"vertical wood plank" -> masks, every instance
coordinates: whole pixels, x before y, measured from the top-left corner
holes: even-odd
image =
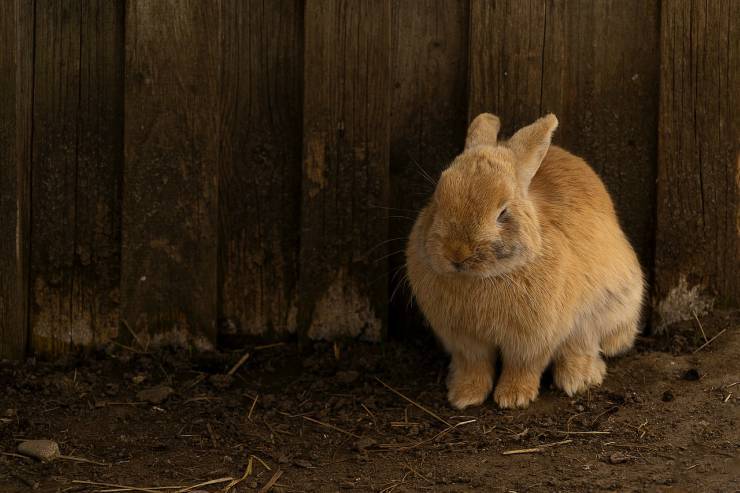
[[[471,0],[470,13],[469,120],[482,112],[491,112],[500,116],[504,130],[514,131],[540,116],[544,58],[543,51],[546,33],[546,2],[542,0]]]
[[[200,348],[210,347],[215,337],[215,322],[217,314],[217,176],[220,142],[221,42],[220,3],[195,0],[170,0],[166,1],[128,0],[126,4],[125,103],[122,281],[122,317],[128,327],[152,344],[193,345]]]
[[[390,84],[390,0],[307,0],[305,15],[304,127],[300,273],[300,324],[311,338],[330,338],[338,336],[357,336],[373,340],[381,338],[385,329],[387,308],[387,267],[370,262],[369,251],[387,238],[387,206],[389,184]],[[373,249],[372,255],[382,255],[385,248]]]
[[[585,158],[603,178],[614,200],[621,222],[637,251],[646,272],[652,271],[657,143],[656,133],[658,108],[659,66],[659,12],[657,0],[564,0],[494,1],[471,0],[470,117],[482,111],[491,111],[500,115],[506,135],[543,114],[554,111],[558,116],[560,123],[554,142]]]
[[[298,0],[248,1],[233,0],[225,3],[224,114],[223,155],[219,175],[219,237],[220,299],[219,314],[222,321],[219,335],[271,333],[275,335],[296,332],[298,260],[300,217],[302,93],[303,2]]]
[[[33,50],[33,3],[16,0],[0,0],[0,358],[22,359],[27,347],[27,334],[28,272],[27,267],[30,196],[29,185],[32,96]]]
[[[714,305],[738,307],[740,303],[740,61],[740,4],[731,0],[713,0],[707,1],[679,0],[663,3],[661,14],[661,61],[660,132],[658,183],[655,294],[656,322],[660,327],[693,316],[692,311],[700,314]]]
[[[64,353],[71,347],[93,347],[114,338],[118,331],[120,247],[120,181],[122,156],[123,66],[123,3],[104,0],[78,2],[56,1],[37,2],[36,11],[34,78],[34,116],[31,239],[31,313],[32,347],[35,353],[54,355]]]
[[[405,289],[403,268],[405,261],[403,250],[416,214],[427,202],[440,173],[462,149],[467,121],[468,2],[456,0],[401,0],[392,3],[392,84],[390,163],[391,196],[389,214],[389,237],[386,248],[392,253],[389,259],[391,276],[389,286],[391,301],[389,321],[391,333],[399,334],[413,332],[413,327],[420,325],[421,318],[412,310],[409,302],[410,292]],[[384,264],[384,254],[374,250],[370,254],[370,260],[380,267]]]

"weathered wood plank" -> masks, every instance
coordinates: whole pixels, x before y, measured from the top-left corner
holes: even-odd
[[[740,89],[740,3],[730,0],[690,1],[663,2],[661,13],[661,63],[660,132],[658,181],[655,295],[656,323],[661,326],[702,313],[714,305],[739,307],[740,300]]]
[[[33,49],[33,3],[16,0],[0,0],[0,358],[22,359],[27,348],[28,258],[28,233],[30,202],[29,183],[32,97]]]
[[[240,334],[280,334],[296,332],[298,253],[300,220],[302,84],[303,2],[296,0],[279,0],[268,2],[253,0],[246,2],[233,0],[225,3],[224,46],[224,140],[219,176],[219,268],[221,335]]]
[[[219,102],[221,74],[221,5],[217,2],[202,2],[198,0],[170,0],[166,1],[128,0],[126,6],[124,181],[123,190],[122,317],[128,327],[153,344],[194,345],[201,348],[210,347],[215,337],[215,322],[217,313],[217,193],[221,119]]]
[[[104,0],[78,2],[56,1],[37,2],[36,9],[34,76],[34,114],[31,239],[31,345],[35,353],[55,355],[67,352],[70,347],[91,347],[104,343],[117,335],[120,256],[120,186],[123,120],[123,3]]]
[[[391,299],[389,329],[392,333],[413,333],[413,327],[420,325],[420,318],[409,303],[410,291],[405,288],[403,267],[405,263],[403,250],[416,214],[428,201],[435,182],[441,172],[462,149],[467,121],[468,2],[456,0],[401,0],[392,3],[392,70],[393,82],[391,112],[390,176],[391,192],[389,215],[389,238],[386,246],[389,251],[390,277],[389,288]],[[373,250],[369,257],[381,268],[385,262],[383,253]]]
[[[307,0],[305,15],[305,37],[303,178],[301,232],[299,323],[310,338],[329,338],[339,336],[357,336],[374,340],[381,338],[385,330],[387,307],[387,265],[372,263],[370,255],[382,256],[385,248],[377,245],[387,238],[387,205],[389,184],[388,175],[390,120],[390,48],[391,6],[389,0]]]
[[[614,199],[623,227],[638,252],[646,272],[652,270],[657,139],[656,135],[659,76],[659,13],[657,1],[632,0],[522,1],[514,0],[494,1],[472,0],[471,11],[470,117],[484,110],[500,114],[506,135],[548,111],[557,113],[560,123],[554,142],[584,157],[603,178]]]

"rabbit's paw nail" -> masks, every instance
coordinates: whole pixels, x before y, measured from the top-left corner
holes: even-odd
[[[538,388],[526,385],[506,384],[499,384],[494,394],[494,399],[500,408],[526,408],[537,396],[538,392]]]
[[[480,405],[485,401],[490,391],[490,386],[482,385],[462,384],[451,387],[448,394],[448,400],[452,406],[459,410],[465,409],[467,407]]]
[[[563,390],[569,396],[573,396],[586,390],[591,387],[600,385],[603,381],[606,371],[606,366],[603,360],[600,358],[593,358],[586,363],[581,365],[563,364],[565,365],[556,365],[554,373],[554,379],[556,386]]]

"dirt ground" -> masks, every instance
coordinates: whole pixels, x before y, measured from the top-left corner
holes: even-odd
[[[101,354],[60,362],[0,362],[0,491],[7,493],[35,490],[44,492],[127,491],[90,482],[139,487],[139,491],[172,492],[213,479],[219,482],[194,489],[216,492],[248,473],[231,491],[376,491],[515,491],[627,491],[740,491],[740,399],[740,333],[737,314],[701,319],[710,344],[694,354],[705,341],[695,322],[677,327],[672,337],[643,337],[629,354],[609,361],[609,374],[603,386],[574,400],[551,388],[548,374],[543,379],[540,398],[526,411],[502,411],[489,399],[483,406],[458,413],[446,404],[444,384],[447,359],[431,337],[376,345],[317,343],[301,349],[294,342],[198,356],[169,353],[148,354],[116,346]],[[59,443],[62,454],[95,462],[61,459],[45,463],[15,455],[17,444],[24,439],[50,439]],[[148,396],[139,392],[161,385],[172,387],[173,393]],[[225,375],[247,351],[251,356],[230,377]],[[526,453],[506,454],[521,449],[535,449]],[[162,403],[141,402],[163,398]]]

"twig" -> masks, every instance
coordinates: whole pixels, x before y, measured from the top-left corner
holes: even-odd
[[[234,478],[229,476],[211,480],[197,484],[179,490],[175,493],[183,493],[205,486],[222,483],[233,480]]]
[[[250,408],[247,418],[251,421],[251,417],[256,405],[259,395],[256,395]]]
[[[0,455],[3,455],[13,457],[20,458],[28,460],[34,460],[30,457],[19,454],[7,452],[0,452]]]
[[[427,443],[435,440],[447,434],[458,427],[463,425],[478,421],[475,418],[470,420],[464,421],[451,426],[443,430],[432,437],[428,439],[420,441],[414,444],[397,446],[395,445],[384,445],[382,443],[379,447],[387,449],[393,449],[399,451],[404,451],[412,449]]]
[[[377,430],[377,423],[375,415],[363,404],[365,403],[361,403],[361,407],[365,410],[372,419],[374,424],[374,426]]]
[[[65,455],[61,455],[57,458],[68,460],[86,463],[103,466],[110,466],[111,464],[95,461],[79,457]]]
[[[388,389],[400,397],[404,399],[420,409],[449,427],[452,427],[453,425],[439,416],[435,413],[426,408],[420,404],[407,397],[403,394],[393,388],[381,380],[379,378],[375,377],[376,380]]]
[[[249,351],[242,356],[239,360],[227,373],[228,376],[233,376],[236,371],[248,360],[250,356],[250,355]]]
[[[619,406],[613,406],[608,408],[602,412],[592,419],[590,426],[593,427],[599,419],[603,416],[608,413],[610,413],[619,409]]]
[[[556,433],[568,435],[607,435],[612,433],[609,431],[569,431],[555,430],[554,433]]]
[[[267,493],[277,482],[283,473],[283,471],[279,469],[274,473],[274,474],[270,480],[260,489],[258,493]]]
[[[708,340],[708,339],[701,323],[694,310],[692,308],[692,314],[696,321],[703,336],[705,342],[709,341]]]
[[[254,455],[249,456],[251,457],[258,461],[264,467],[269,471],[271,471],[272,470],[270,466],[261,459],[258,457]]]
[[[322,422],[313,418],[307,416],[303,416],[303,418],[318,425],[333,429],[347,435],[355,438],[360,439],[361,437],[355,434],[330,424]]]
[[[276,347],[280,347],[286,344],[283,342],[277,342],[279,343],[275,343],[264,345],[254,347],[254,351],[258,351]]]
[[[143,351],[146,353],[148,348],[142,343],[138,336],[130,327],[125,319],[121,319],[121,321],[122,325],[126,328]]]
[[[158,493],[158,490],[153,489],[149,487],[140,487],[110,483],[106,483],[90,481],[82,480],[72,480],[72,483],[77,484],[83,484],[97,486],[105,486],[109,487],[118,488],[117,492],[118,491],[136,491],[148,493]]]
[[[570,440],[565,440],[548,444],[544,444],[534,448],[524,449],[510,450],[502,452],[502,455],[511,455],[533,453],[538,453],[543,451],[543,449],[556,446],[572,443],[574,441],[569,439]]]
[[[246,469],[241,478],[235,479],[230,482],[223,490],[223,493],[228,493],[229,490],[238,484],[243,481],[249,476],[251,475],[253,468],[253,457],[250,455]]]
[[[112,489],[108,489],[96,490],[100,493],[116,493],[121,492],[132,491],[132,488],[116,488]],[[161,491],[165,490],[178,489],[182,488],[182,486],[165,486],[163,487],[149,487],[150,490],[157,490]],[[71,487],[74,488],[76,487]]]
[[[692,354],[694,354],[700,351],[710,344],[716,339],[724,333],[727,329],[725,328],[713,337],[706,342],[701,346],[695,350],[694,350]]]
[[[422,479],[431,484],[434,484],[434,481],[431,480],[422,474],[414,468],[411,464],[407,463],[406,462],[405,467],[406,467],[414,473],[414,475]]]

